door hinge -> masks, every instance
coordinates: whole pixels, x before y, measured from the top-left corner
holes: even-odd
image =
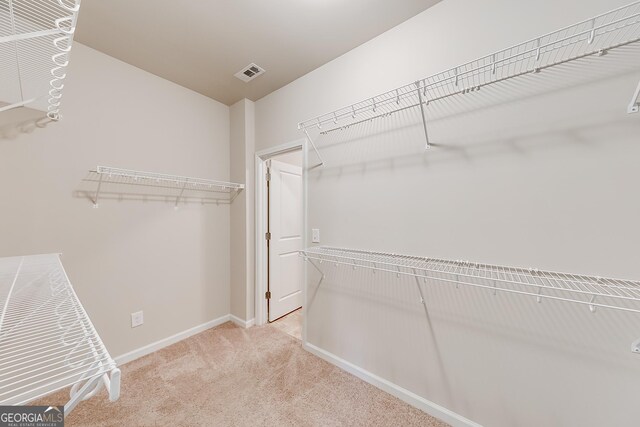
[[[271,240],[271,234],[272,233],[268,232],[266,233],[265,234],[265,239],[267,240]]]
[[[270,169],[267,169],[266,176],[266,180],[267,182],[271,181],[271,173]]]
[[[268,290],[265,294],[265,298],[267,299],[271,299],[271,292],[269,291]]]

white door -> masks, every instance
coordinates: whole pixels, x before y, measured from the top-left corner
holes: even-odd
[[[269,321],[275,320],[302,306],[303,268],[303,260],[298,254],[299,250],[303,249],[303,231],[302,168],[274,160],[270,160],[269,201],[269,231],[271,235],[268,242],[269,248],[269,290],[271,297],[268,302],[269,306]]]

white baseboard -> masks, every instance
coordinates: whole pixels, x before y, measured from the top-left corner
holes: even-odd
[[[233,315],[228,315],[230,316],[230,320],[235,324],[245,329],[253,326],[255,322],[255,318],[250,319],[245,321]]]
[[[114,359],[118,366],[129,362],[154,352],[199,333],[211,328],[218,326],[231,320],[231,315],[226,315],[202,324],[163,339],[157,341],[145,346],[119,356]]]
[[[329,352],[309,343],[304,343],[303,346],[307,351],[346,371],[386,392],[423,411],[455,427],[482,427],[481,425],[470,420],[448,409],[443,407],[376,375],[361,368]]]

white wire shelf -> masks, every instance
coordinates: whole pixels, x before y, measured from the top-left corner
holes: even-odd
[[[427,112],[430,104],[456,96],[468,94],[479,91],[486,86],[527,75],[536,74],[552,67],[589,57],[606,58],[606,54],[613,50],[640,41],[640,0],[630,4],[502,50],[384,93],[319,116],[300,122],[297,127],[304,131],[322,162],[321,158],[308,132],[311,128],[317,128],[321,136],[417,107],[421,110],[427,149],[429,144]]]
[[[80,0],[0,0],[0,82],[0,111],[26,106],[47,112],[48,117],[54,120],[59,120],[62,94],[80,5]]]
[[[0,258],[0,355],[0,405],[21,405],[60,389],[71,386],[71,398],[65,409],[68,413],[82,400],[93,396],[103,384],[107,387],[111,401],[119,397],[120,372],[105,347],[71,285],[57,254],[31,256]]]
[[[537,302],[548,299],[573,303],[588,306],[591,311],[595,313],[596,307],[640,313],[640,282],[636,281],[607,278],[538,270],[539,269],[501,266],[463,261],[458,261],[376,252],[318,246],[305,249],[299,253],[308,261],[319,261],[312,265],[322,273],[321,263],[331,266],[347,266],[354,269],[361,268],[392,273],[397,276],[410,276],[418,278],[427,283],[460,285],[491,290],[495,293],[500,292],[530,296],[534,297]],[[632,347],[633,352],[640,353],[640,342],[636,341]]]
[[[228,201],[232,201],[244,188],[244,184],[206,179],[132,170],[103,166],[99,166],[91,172],[88,181],[96,182],[97,186],[93,200],[94,207],[98,207],[98,202],[104,184],[110,184],[131,186],[153,188],[159,191],[158,195],[175,198],[175,207],[177,208],[181,200],[185,200],[192,194],[215,195],[228,194]]]

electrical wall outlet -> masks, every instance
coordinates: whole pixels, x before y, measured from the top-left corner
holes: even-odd
[[[134,328],[139,326],[143,324],[144,320],[143,311],[137,311],[139,312],[131,313],[131,327]]]
[[[320,230],[318,229],[312,229],[312,243],[320,243]]]

